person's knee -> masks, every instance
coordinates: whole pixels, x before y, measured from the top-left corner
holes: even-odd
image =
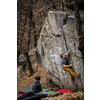
[[[45,95],[48,95],[47,91],[46,93],[45,91]]]
[[[66,70],[64,71],[69,72],[69,69],[67,68],[64,69]]]
[[[48,95],[48,93],[46,92],[42,92],[43,95]]]
[[[48,95],[47,91],[46,93],[45,91],[43,94],[44,97],[47,97]]]
[[[73,73],[71,72],[73,71],[69,70],[66,72]]]

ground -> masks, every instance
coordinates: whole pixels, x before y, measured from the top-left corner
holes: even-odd
[[[18,93],[18,91],[32,86],[33,82],[35,79],[34,77],[38,75],[42,76],[41,77],[41,80],[40,81],[43,89],[44,88],[53,88],[53,90],[59,89],[60,87],[55,85],[50,79],[50,76],[49,75],[44,68],[36,64],[31,68],[33,68],[35,72],[30,78],[29,75],[29,70],[27,70],[23,73],[19,75],[18,73],[20,69],[20,67],[17,68],[17,96],[18,98],[21,94]],[[73,93],[66,93],[66,94],[55,97],[48,97],[50,98],[46,100],[84,100],[84,92],[80,91]],[[41,100],[45,100],[43,97]]]
[[[60,96],[54,97],[50,97],[50,100],[84,100],[84,93],[81,91],[77,91],[79,92],[71,93],[66,93]]]

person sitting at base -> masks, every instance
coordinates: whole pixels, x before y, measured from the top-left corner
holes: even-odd
[[[32,92],[37,95],[44,96],[42,97],[47,97],[48,93],[46,92],[42,92],[42,89],[40,81],[39,83],[40,77],[41,76],[37,76],[36,75],[35,80],[33,83],[32,88]]]
[[[68,52],[64,55],[65,54],[60,54],[60,56],[62,59],[61,64],[62,62],[62,69],[65,71],[70,73],[71,75],[71,81],[73,81],[73,77],[79,78],[81,76],[79,76],[74,72],[73,71],[70,67],[74,66],[72,64],[68,65],[67,59],[67,55],[71,52],[70,51],[69,49]]]

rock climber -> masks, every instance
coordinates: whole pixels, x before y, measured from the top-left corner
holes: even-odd
[[[41,82],[40,84],[39,80],[40,82],[40,76],[36,76],[35,78],[35,82],[34,80],[32,87],[32,92],[37,95],[44,96],[42,97],[47,97],[48,93],[46,92],[42,92]]]
[[[70,67],[74,66],[72,64],[68,65],[67,56],[70,52],[70,50],[67,50],[69,51],[65,54],[60,54],[60,56],[62,59],[61,64],[62,62],[62,69],[65,71],[70,73],[71,75],[71,81],[73,81],[73,77],[76,77],[77,79],[81,76],[79,74],[79,76],[74,72],[73,71]]]

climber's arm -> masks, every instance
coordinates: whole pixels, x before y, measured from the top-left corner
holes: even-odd
[[[70,51],[69,49],[68,52],[66,54],[67,56],[70,52]]]
[[[63,64],[65,65],[62,66],[67,67],[72,67],[72,64],[68,65]]]

